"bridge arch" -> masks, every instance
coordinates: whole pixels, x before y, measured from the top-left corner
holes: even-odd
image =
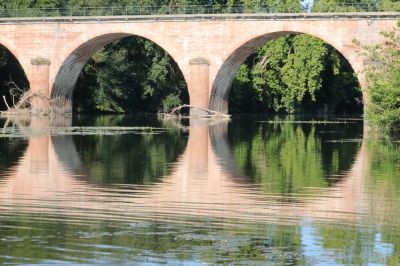
[[[0,34],[0,46],[4,47],[15,59],[19,64],[24,72],[25,76],[27,76],[28,78],[29,70],[28,72],[29,67],[28,65],[30,62],[23,60],[25,56],[24,54],[19,52],[16,45],[15,44],[12,40],[5,37]]]
[[[363,99],[367,98],[365,90],[365,82],[362,73],[363,61],[357,53],[355,45],[351,43],[346,43],[338,38],[326,36],[313,31],[301,30],[284,30],[267,33],[263,33],[253,36],[241,43],[236,44],[228,53],[228,55],[218,70],[211,88],[210,97],[209,108],[224,113],[228,113],[228,104],[229,96],[232,84],[240,65],[244,63],[246,59],[260,47],[267,42],[282,36],[304,34],[317,38],[332,46],[335,49],[346,59],[357,76],[358,81],[361,87]]]
[[[140,37],[152,42],[162,49],[174,60],[187,83],[187,79],[185,73],[177,60],[174,52],[160,41],[147,34],[138,33],[134,31],[130,32],[129,31],[119,32],[107,31],[109,32],[96,32],[87,36],[81,37],[74,40],[73,45],[70,46],[61,53],[65,56],[52,68],[56,73],[53,80],[50,78],[51,89],[50,96],[51,99],[56,99],[59,113],[72,113],[72,103],[73,91],[76,85],[77,80],[85,65],[95,53],[95,52],[112,42],[127,37]]]
[[[19,53],[17,49],[13,43],[4,38],[0,34],[0,49],[5,52],[5,58],[7,61],[6,67],[0,71],[0,88],[4,91],[2,92],[7,99],[8,104],[11,105],[13,101],[10,101],[12,97],[8,92],[10,89],[6,88],[4,83],[11,81],[15,83],[21,90],[28,90],[30,81],[29,77],[31,74],[30,70],[30,66],[26,66],[31,62],[26,62],[20,59],[24,59],[24,54]],[[1,107],[3,110],[7,108],[6,107],[2,100]]]

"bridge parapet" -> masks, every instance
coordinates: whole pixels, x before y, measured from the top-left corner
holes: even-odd
[[[293,13],[308,14],[316,12],[319,13],[338,13],[377,12],[400,11],[400,4],[393,3],[390,6],[377,3],[349,3],[327,4],[317,4],[314,6],[290,5],[277,3],[269,5],[175,5],[145,6],[126,6],[104,7],[87,7],[55,8],[36,8],[14,9],[0,9],[0,18],[7,18],[36,17],[83,17],[92,16],[96,17],[103,16],[138,16],[181,15],[230,14],[288,14]]]
[[[251,20],[274,21],[279,20],[283,21],[290,20],[315,20],[319,21],[324,20],[363,20],[367,19],[372,20],[391,20],[400,18],[400,12],[341,12],[323,13],[317,12],[319,13],[257,13],[227,14],[181,14],[161,15],[157,14],[153,15],[126,15],[104,16],[65,16],[43,17],[0,17],[0,24],[23,24],[30,23],[34,24],[53,23],[81,23],[94,22],[98,23],[105,22],[119,22],[124,23],[132,21],[133,22],[142,22],[182,21],[202,21],[207,20],[211,21],[232,20]]]

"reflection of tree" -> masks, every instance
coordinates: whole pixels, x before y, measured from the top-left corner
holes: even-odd
[[[183,151],[186,144],[186,138],[183,133],[177,129],[167,128],[165,132],[156,132],[154,133],[148,132],[141,134],[118,135],[108,136],[74,136],[73,138],[75,145],[83,163],[86,167],[88,178],[96,182],[115,183],[143,183],[156,181],[159,177],[166,176],[169,172],[169,164],[176,161],[178,157]]]
[[[17,163],[18,163],[19,158],[22,156],[25,149],[27,145],[27,141],[26,139],[16,138],[8,138],[6,139],[1,139],[0,144],[0,172],[3,173],[13,165]]]
[[[174,171],[159,182],[135,191],[139,195],[132,195],[132,189],[140,186],[98,188],[89,182],[76,182],[76,172],[69,172],[80,167],[71,160],[79,156],[66,146],[73,143],[64,136],[51,138],[47,155],[50,172],[44,171],[28,174],[35,166],[32,162],[37,161],[38,151],[31,148],[17,169],[21,172],[0,185],[3,205],[18,208],[5,209],[0,224],[0,250],[6,251],[10,258],[0,257],[0,262],[45,263],[47,258],[64,262],[122,264],[128,261],[142,262],[149,258],[172,264],[199,262],[214,264],[254,264],[258,262],[276,264],[307,264],[305,243],[310,237],[304,237],[303,225],[291,218],[297,217],[315,220],[326,219],[328,223],[315,223],[316,239],[320,251],[329,253],[325,258],[346,264],[360,264],[374,261],[395,265],[399,262],[397,255],[384,256],[375,248],[378,237],[396,252],[399,246],[398,220],[399,192],[399,147],[378,143],[370,144],[367,157],[365,145],[359,150],[359,143],[326,142],[326,140],[357,137],[363,131],[355,124],[328,124],[246,123],[239,126],[231,125],[229,134],[240,168],[253,174],[250,178],[259,183],[272,195],[286,180],[281,181],[279,174],[292,174],[293,191],[302,191],[303,186],[330,186],[326,176],[348,170],[345,177],[317,197],[300,203],[292,202],[283,203],[266,197],[251,185],[235,182],[239,179],[234,170],[228,143],[225,137],[226,123],[211,126],[193,125],[190,129],[190,139],[186,150],[173,166]],[[89,177],[99,182],[144,182],[156,179],[158,164],[165,164],[180,153],[169,151],[186,142],[180,130],[159,122],[152,125],[169,129],[161,135],[135,135],[111,136],[116,139],[112,146],[106,136],[101,137],[89,136],[94,140],[89,143],[86,137],[73,137],[85,169],[90,168]],[[132,160],[149,162],[134,172],[149,179],[130,179],[126,176],[127,166],[119,172],[111,171],[120,164],[132,164]],[[43,147],[45,138],[31,137],[31,147]],[[28,191],[14,189],[16,184],[29,185],[33,178],[35,185]],[[369,216],[373,222],[382,220],[382,226],[363,226],[368,222]],[[248,169],[244,169],[245,155],[253,156]],[[301,170],[305,163],[311,164],[314,172]],[[306,180],[306,174],[322,174],[316,179]],[[115,175],[107,179],[102,167],[112,169],[107,173]],[[69,169],[62,168],[57,161],[68,162]],[[370,161],[370,177],[363,171]],[[144,154],[132,158],[134,149]],[[358,154],[350,171],[350,165],[357,150]],[[116,126],[104,120],[101,125]],[[267,179],[271,168],[275,176]],[[370,194],[372,200],[362,204]],[[364,190],[365,180],[371,183]],[[206,149],[206,156],[198,155]],[[225,160],[227,164],[221,165],[219,160]],[[279,184],[267,184],[270,180]],[[198,171],[207,166],[207,171]],[[150,162],[149,156],[155,156]]]
[[[393,252],[387,261],[389,265],[400,265],[400,185],[400,145],[395,143],[369,142],[367,146],[369,153],[369,176],[367,186],[368,192],[372,197],[373,207],[370,211],[377,214],[373,216],[380,217],[382,241],[393,245]]]
[[[194,246],[209,246],[213,241],[201,239],[187,239],[180,236],[184,232],[177,231],[176,227],[174,231],[167,231],[162,224],[155,222],[138,224],[134,227],[127,226],[121,229],[121,224],[110,221],[92,221],[82,224],[71,223],[68,216],[58,216],[50,222],[46,220],[49,216],[16,215],[10,217],[8,221],[0,220],[0,225],[7,226],[8,230],[1,230],[0,235],[4,241],[0,241],[0,250],[7,250],[8,257],[0,256],[0,263],[28,263],[34,263],[45,264],[58,262],[67,265],[74,263],[93,264],[101,251],[103,255],[108,254],[109,258],[105,257],[98,258],[100,265],[110,261],[117,265],[124,264],[128,261],[142,261],[152,257],[161,257],[166,253],[173,252],[177,257],[190,258],[189,250]],[[39,218],[35,223],[35,227],[42,230],[32,229],[32,218]],[[145,250],[148,256],[140,254]],[[8,241],[15,242],[11,246]],[[165,262],[170,261],[165,258]]]
[[[342,138],[351,139],[360,137],[362,130],[362,126],[358,124],[295,124],[284,121],[273,123],[259,123],[249,122],[245,124],[241,123],[232,124],[230,131],[230,139],[238,167],[243,170],[244,174],[264,187],[267,191],[275,193],[300,193],[307,187],[326,187],[338,180],[335,176],[350,168],[360,146],[357,142],[332,142],[328,140]]]
[[[4,173],[12,166],[18,163],[19,159],[22,157],[25,150],[28,144],[27,139],[16,137],[9,137],[5,138],[4,135],[0,140],[0,173]],[[2,130],[6,131],[12,126],[17,128],[21,125],[25,125],[29,122],[23,121],[16,121],[8,119],[6,120],[0,120],[0,122],[2,129],[0,127],[0,134]]]
[[[322,237],[322,244],[324,249],[334,251],[336,255],[335,260],[338,263],[346,265],[364,265],[366,257],[370,259],[376,257],[373,251],[374,247],[374,230],[366,230],[354,225],[343,227],[324,225],[325,226],[319,226],[318,234]]]
[[[367,187],[374,190],[368,192],[374,195],[378,194],[392,200],[389,201],[385,200],[379,203],[380,210],[385,214],[385,221],[394,224],[399,223],[400,219],[399,215],[400,213],[400,145],[391,143],[373,142],[372,141],[367,143],[367,147],[369,151],[369,175]],[[378,190],[374,189],[378,184],[379,186]]]
[[[56,220],[53,216],[32,214],[24,215],[10,216],[8,221],[0,220],[0,225],[7,225],[7,229],[0,232],[3,241],[0,241],[0,250],[7,250],[8,258],[0,257],[0,263],[37,263],[42,264],[51,260],[65,263],[69,262],[93,264],[98,257],[100,264],[124,264],[128,261],[140,263],[150,258],[159,258],[161,262],[172,264],[182,264],[185,260],[190,262],[199,261],[203,263],[230,265],[235,264],[243,265],[248,264],[252,265],[256,262],[265,262],[266,253],[273,256],[269,261],[281,265],[292,262],[293,257],[286,255],[291,252],[295,254],[301,251],[299,230],[295,227],[282,225],[270,225],[266,228],[257,228],[249,234],[248,228],[234,232],[231,227],[202,229],[189,228],[180,224],[168,224],[156,222],[138,222],[131,226],[127,224],[123,226],[121,221],[109,221],[99,220],[82,223],[75,223],[71,221],[69,216],[58,215]],[[35,230],[32,226],[32,219],[37,219],[34,226],[42,230]],[[53,218],[51,223],[45,218]],[[14,241],[14,245],[9,245],[9,241]],[[98,253],[102,253],[101,258]]]
[[[367,212],[369,215],[365,217],[363,223],[367,227],[361,227],[358,225],[349,225],[345,227],[341,227],[330,225],[318,225],[318,233],[321,237],[323,247],[334,252],[336,262],[346,265],[361,265],[367,262],[390,265],[400,265],[400,229],[398,225],[400,222],[400,154],[400,148],[398,144],[369,141],[367,142],[368,158],[368,175],[366,179],[365,190],[369,202]]]

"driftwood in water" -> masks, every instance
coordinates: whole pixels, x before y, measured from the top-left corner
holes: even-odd
[[[27,112],[30,111],[32,107],[32,103],[37,100],[45,101],[50,102],[50,98],[45,96],[40,93],[30,92],[32,91],[25,91],[20,97],[16,104],[12,107],[9,106],[7,102],[5,97],[3,95],[3,99],[8,109],[4,112],[11,113]]]
[[[12,101],[13,106],[11,108],[7,101],[5,96],[3,94],[3,100],[6,106],[7,106],[7,111],[5,112],[15,112],[24,110],[24,111],[30,108],[32,100],[32,97],[34,97],[30,91],[24,90],[18,87],[15,82],[11,81],[10,81],[5,84],[9,87],[9,90]]]
[[[10,109],[10,107],[7,102],[6,99],[6,98],[3,94],[3,99],[8,110]]]
[[[10,93],[13,104],[11,108],[7,102],[5,95],[3,98],[4,102],[8,109],[7,111],[3,111],[2,113],[12,113],[10,114],[28,113],[32,111],[32,106],[34,101],[41,101],[47,103],[48,109],[48,114],[53,114],[57,113],[57,106],[60,104],[56,104],[61,100],[58,98],[50,98],[40,92],[33,92],[29,90],[27,91],[20,89],[12,80],[6,84],[10,87]],[[173,116],[179,114],[182,109],[198,109],[208,114],[202,115],[195,115],[201,117],[219,117],[228,118],[231,116],[220,112],[214,111],[209,109],[187,104],[183,104],[173,109],[168,113],[161,113],[160,116]]]
[[[49,111],[51,114],[53,105],[52,102],[54,101],[40,92],[33,92],[29,90],[24,90],[19,87],[12,81],[5,83],[10,89],[10,94],[13,106],[11,108],[8,103],[5,96],[3,96],[3,100],[6,106],[7,106],[7,110],[1,113],[9,113],[14,114],[27,113],[31,112],[33,102],[37,101],[41,101],[49,104]]]
[[[179,114],[182,109],[199,109],[209,114],[207,115],[200,115],[203,117],[230,117],[229,115],[216,111],[215,111],[208,109],[191,105],[185,104],[183,105],[181,105],[173,109],[168,113],[163,113],[162,115],[172,116],[178,114]]]

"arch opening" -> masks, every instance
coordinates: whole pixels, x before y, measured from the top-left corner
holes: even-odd
[[[112,112],[117,113],[126,112],[155,113],[159,111],[166,111],[188,101],[187,86],[183,75],[174,59],[161,47],[150,40],[140,36],[124,33],[114,33],[96,37],[81,45],[70,54],[62,65],[55,79],[51,96],[56,105],[57,112],[63,113],[80,112]]]
[[[9,106],[9,107],[13,107],[18,101],[24,92],[28,91],[29,87],[29,82],[27,78],[26,74],[23,68],[16,57],[4,46],[0,44],[0,91],[1,97],[5,96],[5,100]],[[2,98],[0,101],[0,112],[8,109],[7,105]]]
[[[245,43],[238,48],[229,56],[220,69],[213,84],[210,101],[210,108],[219,112],[230,113],[291,113],[324,114],[361,114],[363,110],[363,97],[359,81],[351,64],[339,50],[323,40],[309,34],[287,31],[264,34]]]

